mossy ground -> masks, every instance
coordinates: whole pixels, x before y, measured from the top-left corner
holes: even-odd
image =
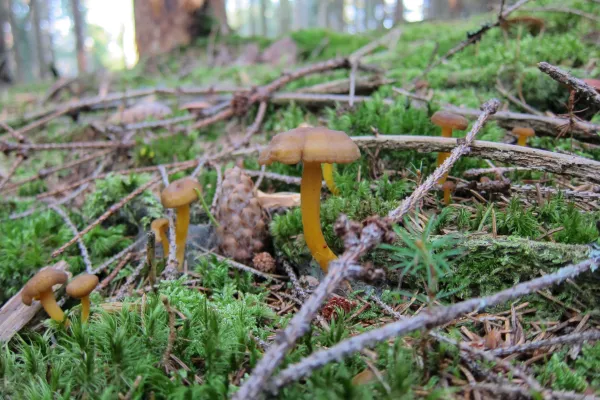
[[[114,279],[106,291],[93,297],[93,317],[88,325],[79,324],[77,303],[67,302],[72,323],[68,328],[48,322],[41,328],[24,330],[0,351],[0,393],[10,399],[116,398],[119,394],[131,398],[224,398],[232,394],[263,353],[256,338],[270,343],[290,318],[295,303],[274,297],[277,285],[234,270],[210,255],[199,255],[188,276],[174,282],[163,282],[156,293],[129,295],[117,311],[105,311],[100,305],[125,282],[138,263],[131,260]],[[363,260],[388,269],[392,279],[381,297],[390,305],[404,304],[414,295],[417,299],[407,313],[432,299],[444,303],[491,293],[587,257],[586,245],[599,240],[595,224],[600,215],[594,208],[553,195],[541,202],[512,197],[467,198],[445,207],[437,193],[431,193],[419,209],[419,216],[406,221],[394,246],[377,248]],[[345,104],[318,110],[297,104],[269,106],[258,143],[302,123],[321,124],[356,135],[388,134],[439,135],[429,116],[445,103],[474,108],[491,97],[501,97],[495,88],[498,79],[514,94],[520,89],[527,104],[542,111],[564,114],[568,93],[534,67],[541,60],[560,65],[579,77],[599,77],[600,48],[582,39],[595,28],[589,21],[564,13],[542,13],[547,28],[541,37],[513,31],[506,42],[501,31],[494,28],[480,41],[434,69],[426,78],[434,97],[427,108],[413,108],[407,98],[395,94],[389,84],[372,93],[373,100],[348,108]],[[278,397],[286,399],[319,398],[450,398],[461,392],[442,383],[463,380],[456,348],[435,343],[419,333],[375,347],[372,362],[384,377],[363,385],[352,384],[353,378],[366,369],[365,356],[359,354],[316,371],[305,381],[285,387]],[[324,194],[321,215],[325,237],[335,252],[343,251],[332,227],[341,212],[356,221],[394,209],[435,167],[436,154],[381,150],[347,166],[337,166],[335,177],[341,195]],[[61,259],[67,260],[73,275],[85,269],[76,245],[54,260],[49,254],[73,236],[57,213],[45,209],[12,222],[6,218],[40,203],[30,199],[3,199],[0,214],[0,302],[6,302],[39,268]],[[368,56],[364,61],[382,67],[398,87],[413,81],[429,63],[433,50],[442,55],[493,15],[485,15],[466,21],[406,25],[395,48]],[[168,129],[155,130],[157,138],[139,138],[135,148],[116,160],[112,170],[194,159],[223,145],[223,132],[238,132],[254,121],[254,109],[244,119],[169,138],[160,138]],[[279,76],[286,66],[227,66],[209,69],[198,65],[185,75],[144,72],[144,64],[114,77],[113,90],[152,86],[231,84],[240,86],[265,84]],[[145,231],[150,221],[163,213],[155,194],[145,192],[83,238],[95,267],[124,248]],[[553,301],[536,294],[521,300],[537,310],[520,318],[526,332],[538,321],[562,321],[573,317],[573,308],[590,317],[589,326],[599,325],[597,282],[588,276],[550,291]],[[584,346],[575,362],[562,350],[533,364],[532,373],[542,384],[555,390],[600,391],[600,344]],[[354,316],[367,298],[362,291],[350,295],[357,305],[349,315],[340,312],[328,331],[317,325],[284,360],[289,365],[313,351],[390,320],[372,305]],[[108,208],[151,178],[144,175],[109,175],[66,211],[81,230]],[[304,63],[349,54],[379,36],[381,32],[351,37],[318,29],[293,33]],[[270,226],[274,249],[295,266],[311,262],[303,239],[300,209],[274,216]],[[90,140],[95,136],[83,123],[63,118],[52,121],[34,140],[39,143]],[[55,188],[56,184],[90,175],[92,169],[81,168],[22,186],[13,196],[30,197]],[[38,153],[16,170],[15,181],[70,160],[66,152]],[[10,89],[2,98],[4,108],[13,116],[32,109],[18,102],[20,93],[42,96],[49,86],[44,84]],[[347,77],[347,70],[295,80],[286,91]],[[539,181],[550,186],[560,178],[541,172],[508,173],[512,182]],[[544,138],[533,139],[529,145],[552,150],[571,151],[571,139]],[[206,201],[211,202],[218,175],[207,167],[200,175]],[[464,170],[489,166],[481,159],[464,157],[453,167],[451,176],[461,177]],[[160,297],[165,295],[176,315],[171,357],[163,361],[169,339],[169,314]],[[483,337],[484,325],[463,321],[447,328],[449,335],[462,339],[461,326]],[[477,137],[484,140],[503,141],[507,133],[490,121]],[[300,177],[302,167],[273,164],[267,171]],[[563,5],[599,15],[592,1],[572,0]],[[177,71],[185,67],[179,58],[167,57],[159,71]],[[298,191],[296,187],[265,179],[263,189]],[[193,206],[193,222],[207,221],[198,205]],[[259,169],[255,155],[242,160],[247,169]],[[436,283],[427,278],[427,262],[439,272]],[[233,37],[225,40],[229,46],[241,46],[249,40]],[[578,154],[600,160],[600,152],[577,150]],[[329,44],[317,53],[313,52],[327,39]],[[250,39],[265,48],[269,41]],[[91,118],[104,116],[104,112],[85,114]],[[204,43],[188,51],[204,51]],[[12,158],[1,160],[3,166],[11,165]],[[556,5],[547,0],[535,5]]]

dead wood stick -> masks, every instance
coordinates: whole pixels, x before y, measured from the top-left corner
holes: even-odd
[[[77,228],[72,221],[66,212],[59,206],[55,205],[51,205],[49,208],[56,212],[62,218],[65,223],[70,229],[74,236],[78,236],[79,233]],[[82,238],[79,238],[77,241],[84,264],[86,267],[86,273],[91,274],[93,269],[90,257],[84,242]]]
[[[441,166],[396,209],[389,213],[389,220],[383,219],[375,219],[368,222],[363,227],[359,224],[351,222],[342,217],[336,225],[336,230],[339,236],[343,238],[346,250],[339,258],[330,263],[328,272],[324,279],[280,334],[278,341],[271,346],[257,364],[252,373],[233,397],[234,400],[252,400],[258,398],[274,371],[283,360],[289,349],[293,347],[298,339],[306,334],[314,317],[324,302],[347,276],[350,269],[361,269],[357,263],[360,257],[374,246],[382,242],[391,240],[390,223],[392,218],[400,220],[410,208],[420,200],[442,175],[448,172],[453,164],[468,147],[469,141],[473,139],[490,115],[496,111],[500,103],[495,99],[486,103],[482,108],[483,112],[468,134],[465,144],[455,148]]]
[[[562,70],[561,69],[546,62],[538,62],[538,68],[545,73],[558,82],[576,91],[580,96],[597,105],[600,106],[600,94],[593,88],[582,80],[572,76],[571,74]]]
[[[576,177],[600,184],[600,162],[586,158],[521,146],[485,141],[474,141],[470,146],[468,156],[474,156],[516,165],[539,169],[557,174]],[[463,139],[424,136],[384,135],[378,136],[359,136],[351,138],[362,148],[369,148],[378,147],[386,149],[396,149],[439,152],[453,150]]]
[[[271,387],[274,391],[289,383],[311,374],[314,370],[323,366],[330,362],[344,358],[349,355],[392,337],[399,337],[418,330],[440,326],[468,313],[480,311],[535,292],[541,289],[561,283],[568,279],[572,279],[585,272],[597,268],[600,262],[600,254],[596,253],[592,258],[581,263],[564,267],[553,273],[520,284],[487,297],[475,298],[448,306],[436,307],[412,317],[377,328],[343,341],[328,349],[315,352],[298,363],[288,367],[279,374],[271,383]]]
[[[504,348],[500,348],[488,351],[493,355],[501,357],[516,353],[521,353],[533,351],[541,348],[574,343],[580,344],[589,341],[596,341],[600,340],[600,330],[590,330],[592,331],[582,332],[566,335],[544,340],[516,345]]]
[[[569,14],[576,15],[600,24],[600,18],[596,15],[584,12],[583,11],[571,8],[555,7],[545,7],[541,8],[528,8],[526,12],[547,12],[564,13]]]
[[[23,151],[42,151],[65,150],[105,149],[109,148],[111,149],[130,148],[135,146],[135,142],[130,141],[126,142],[101,141],[89,142],[54,143],[42,144],[23,144],[11,142],[0,141],[0,151],[6,152]]]
[[[10,180],[16,171],[17,169],[23,162],[26,158],[23,154],[19,154],[16,158],[6,175],[0,182],[0,192],[4,187]]]

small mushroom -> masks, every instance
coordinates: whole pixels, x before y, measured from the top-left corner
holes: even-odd
[[[90,305],[89,294],[95,289],[99,282],[97,275],[87,274],[82,274],[73,279],[67,286],[66,291],[69,296],[77,299],[81,299],[82,310],[81,315],[81,320],[84,324],[88,320],[90,311]]]
[[[162,191],[161,196],[162,205],[166,208],[171,208],[176,210],[176,225],[175,229],[176,249],[176,256],[178,263],[178,270],[182,272],[184,262],[185,252],[185,248],[188,231],[190,215],[190,204],[194,201],[198,199],[197,190],[201,192],[202,188],[198,181],[190,177],[187,177],[174,181]]]
[[[193,114],[198,116],[202,116],[204,111],[212,106],[211,104],[205,101],[199,100],[197,101],[193,101],[183,104],[180,108],[180,110],[185,110]]]
[[[320,221],[320,193],[322,178],[321,163],[350,163],[360,158],[360,151],[357,146],[346,133],[321,127],[301,127],[277,134],[271,141],[268,147],[262,151],[259,157],[259,165],[269,165],[275,161],[287,164],[296,164],[302,161],[304,165],[301,186],[301,203],[302,219],[305,241],[312,254],[323,270],[327,271],[329,262],[337,258],[328,246],[321,230]]]
[[[39,300],[42,306],[49,316],[55,321],[62,322],[65,318],[64,313],[54,298],[52,287],[57,284],[65,284],[69,276],[64,272],[50,267],[40,271],[33,277],[32,277],[24,287],[22,293],[22,302],[29,307],[32,303],[32,300]]]
[[[442,184],[442,188],[444,193],[444,204],[448,206],[451,202],[451,195],[454,190],[456,186],[455,185],[452,181],[447,181]]]
[[[468,120],[462,116],[446,111],[436,111],[431,118],[432,123],[442,128],[442,137],[452,137],[452,132],[454,129],[463,131],[467,129],[468,125]],[[437,166],[441,165],[449,155],[451,153],[445,152],[438,153]],[[443,184],[447,178],[447,174],[438,180],[438,183]]]
[[[522,146],[526,146],[527,144],[527,138],[535,136],[535,132],[532,128],[526,127],[517,127],[513,128],[512,133],[518,137],[517,145]]]
[[[169,241],[167,235],[167,231],[169,227],[169,220],[166,218],[161,218],[154,220],[151,224],[151,229],[155,234],[157,243],[162,243],[163,251],[163,257],[167,258],[169,253]]]

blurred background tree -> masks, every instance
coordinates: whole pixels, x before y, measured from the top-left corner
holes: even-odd
[[[322,28],[340,32],[357,33],[377,29],[388,29],[396,24],[427,19],[446,19],[467,17],[472,14],[487,11],[499,0],[214,0],[0,0],[0,82],[6,83],[56,78],[60,75],[69,76],[95,71],[101,68],[120,69],[134,65],[138,58],[149,58],[192,43],[197,38],[216,34],[225,35],[233,33],[243,36],[264,36],[272,38],[286,35],[295,30],[307,28]]]

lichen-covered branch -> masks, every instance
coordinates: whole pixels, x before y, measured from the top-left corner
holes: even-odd
[[[561,69],[546,62],[540,62],[537,67],[543,72],[549,75],[553,79],[562,84],[567,86],[589,101],[599,106],[600,106],[600,94],[593,89],[593,88],[583,81],[562,70]]]

